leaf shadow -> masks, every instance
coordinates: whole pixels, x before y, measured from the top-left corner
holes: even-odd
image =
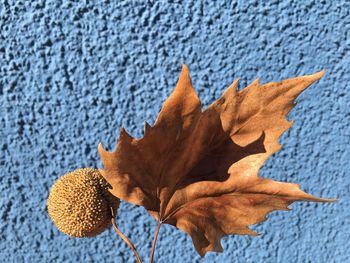
[[[178,185],[178,189],[184,188],[189,185],[201,181],[214,181],[223,182],[227,180],[230,175],[228,171],[231,165],[248,156],[261,153],[265,153],[266,151],[264,143],[266,135],[263,131],[258,138],[245,146],[241,146],[235,143],[231,137],[229,132],[224,130],[219,116],[217,115],[218,120],[211,123],[216,123],[216,127],[208,127],[208,130],[212,130],[215,132],[211,135],[211,139],[206,147],[207,151],[204,155],[190,171]]]

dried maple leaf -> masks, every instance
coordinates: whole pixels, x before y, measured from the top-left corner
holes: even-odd
[[[295,201],[333,201],[333,199],[317,198],[302,191],[296,184],[279,182],[259,177],[258,172],[266,159],[281,148],[277,138],[293,124],[285,118],[294,105],[295,98],[311,84],[322,77],[323,71],[312,75],[294,78],[275,83],[261,84],[257,80],[241,91],[237,91],[237,80],[232,84],[221,97],[202,112],[200,101],[192,85],[187,67],[184,65],[176,88],[164,104],[153,127],[146,123],[144,135],[141,139],[133,138],[122,128],[115,152],[107,152],[100,144],[98,149],[104,165],[104,170],[100,170],[102,174],[112,186],[111,193],[121,199],[136,205],[144,206],[160,224],[165,223],[173,225],[190,235],[197,251],[202,256],[209,251],[223,251],[220,241],[223,236],[231,234],[256,235],[248,226],[264,221],[268,212],[275,210],[289,210],[288,205]]]

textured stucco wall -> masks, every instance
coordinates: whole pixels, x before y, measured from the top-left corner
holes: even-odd
[[[188,236],[170,226],[162,227],[157,245],[156,262],[343,262],[349,261],[350,210],[349,199],[350,179],[349,171],[350,139],[350,5],[349,1],[222,1],[151,2],[141,1],[38,1],[14,1],[2,0],[0,4],[0,215],[0,262],[133,262],[132,254],[111,229],[93,239],[72,239],[59,232],[47,216],[46,201],[50,187],[59,176],[76,168],[101,166],[96,144],[101,141],[108,149],[113,149],[122,125],[134,136],[141,136],[144,119],[153,122],[163,102],[175,85],[183,62],[188,64],[194,85],[205,106],[219,96],[234,78],[240,77],[240,89],[259,76],[262,82],[275,81],[328,68],[326,75],[299,97],[297,105],[289,116],[297,122],[281,139],[284,148],[270,159],[259,174],[276,180],[298,182],[307,192],[324,197],[339,197],[341,201],[331,204],[297,203],[292,205],[293,212],[273,212],[267,221],[252,228],[263,235],[257,237],[230,236],[223,239],[224,254],[209,253],[203,260],[196,253]],[[119,211],[119,226],[134,242],[147,263],[155,223],[144,209],[124,204]]]

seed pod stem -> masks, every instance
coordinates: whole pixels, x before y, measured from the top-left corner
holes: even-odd
[[[111,208],[111,212],[112,216],[111,220],[113,227],[115,231],[122,239],[132,250],[136,258],[138,263],[142,263],[141,259],[134,245],[131,241],[131,240],[126,237],[118,228],[116,224],[115,217],[115,216],[112,206]]]

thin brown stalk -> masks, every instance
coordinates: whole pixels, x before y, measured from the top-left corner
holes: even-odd
[[[157,239],[160,227],[161,227],[161,222],[158,221],[158,223],[154,236],[152,244],[152,248],[150,258],[150,263],[153,263],[153,260],[155,249]]]
[[[135,256],[138,263],[142,263],[141,259],[135,247],[131,241],[119,230],[116,224],[114,210],[113,212],[113,208],[111,208],[112,214],[111,222],[112,222],[113,227],[115,231],[122,239],[132,250]]]

